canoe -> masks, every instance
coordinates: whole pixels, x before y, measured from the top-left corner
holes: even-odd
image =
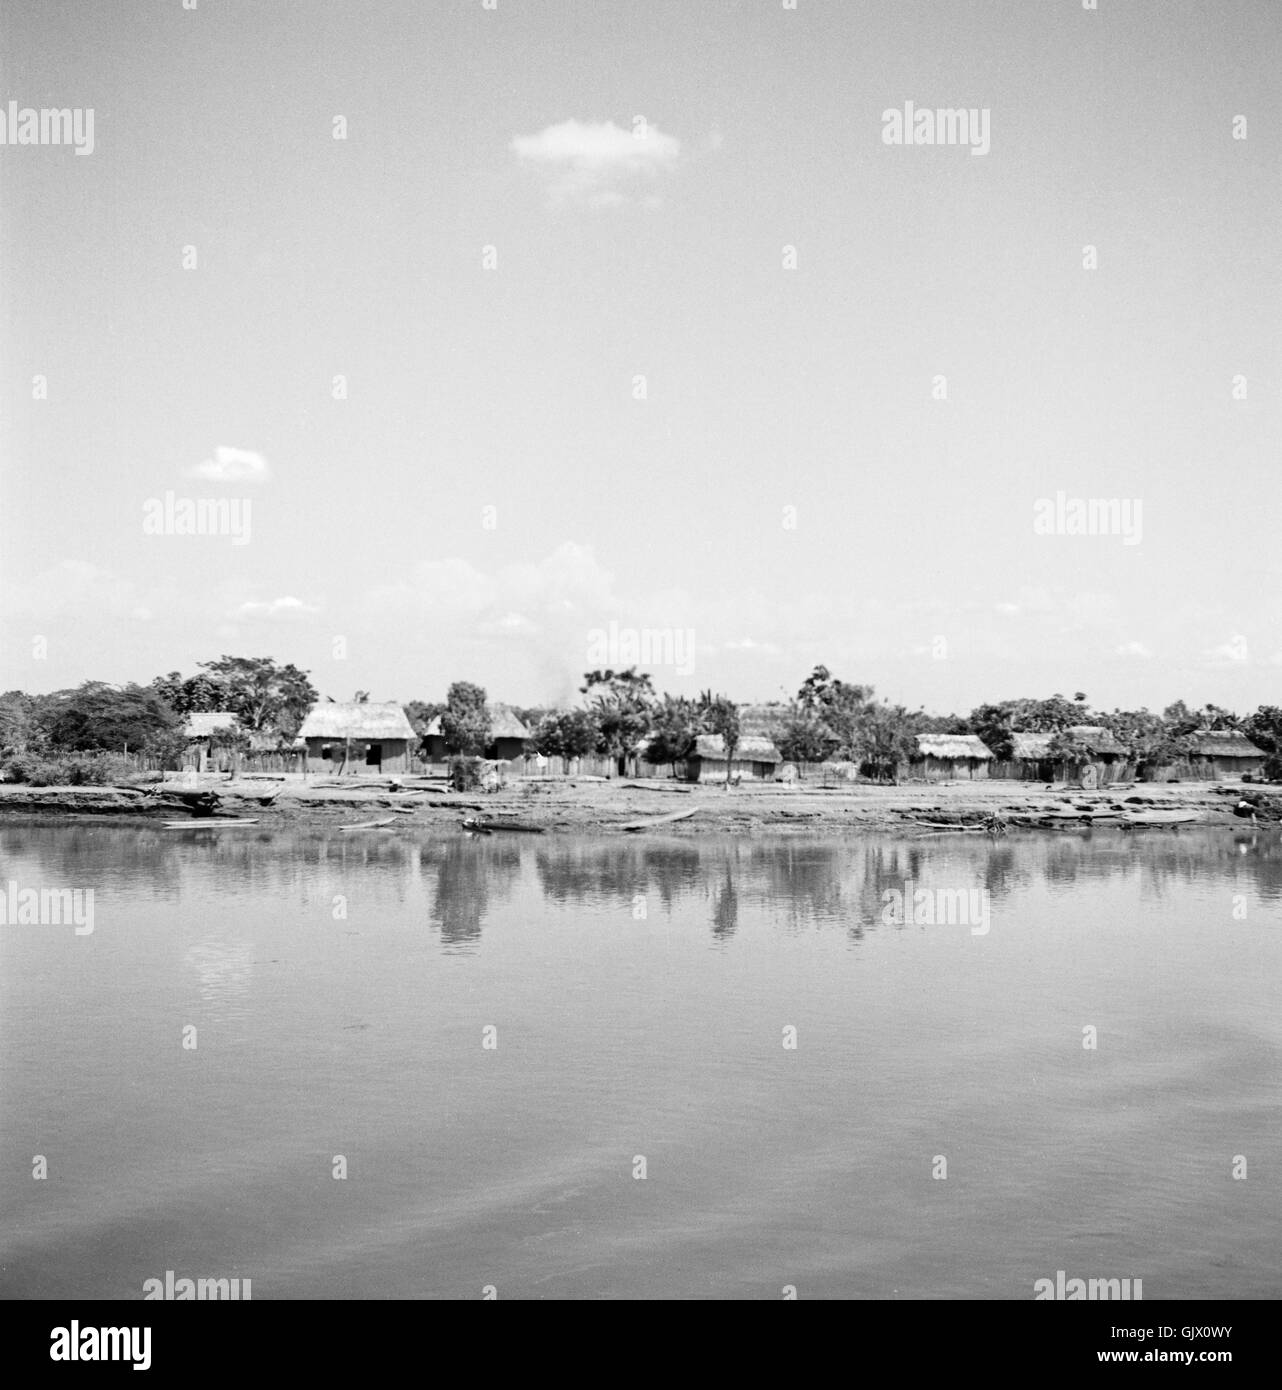
[[[625,831],[638,831],[666,825],[692,817],[701,809],[699,806],[654,818],[631,822],[622,824],[619,828]]]
[[[383,828],[394,823],[394,817],[387,817],[379,820],[355,824],[343,825],[336,828],[342,831],[357,831]]]
[[[259,823],[256,818],[244,819],[220,819],[210,818],[206,819],[194,818],[188,820],[163,822],[163,828],[170,830],[197,830],[231,828],[255,825]]]

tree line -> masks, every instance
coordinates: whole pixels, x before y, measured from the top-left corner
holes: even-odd
[[[916,754],[918,733],[976,734],[1000,762],[1013,758],[1015,733],[1034,732],[1052,735],[1046,756],[1057,761],[1087,761],[1091,750],[1071,729],[1090,724],[1105,728],[1139,767],[1171,765],[1192,756],[1197,730],[1239,730],[1270,755],[1269,775],[1282,775],[1282,707],[1263,705],[1245,716],[1212,704],[1194,709],[1179,699],[1156,714],[1147,709],[1094,711],[1083,692],[983,703],[966,714],[933,714],[877,699],[872,685],[846,682],[820,664],[804,679],[793,696],[754,709],[751,732],[769,738],[787,762],[848,761],[874,776],[889,777]],[[270,658],[224,656],[199,664],[194,676],[171,672],[142,685],[93,681],[42,696],[12,690],[0,696],[0,769],[13,778],[41,759],[92,758],[134,752],[176,763],[188,742],[183,730],[190,713],[227,711],[237,715],[236,727],[212,735],[216,745],[245,748],[255,734],[259,745],[289,747],[318,695],[308,672]],[[526,751],[567,760],[595,754],[614,759],[621,773],[642,742],[646,760],[659,766],[685,762],[702,734],[720,735],[728,763],[742,745],[744,708],[727,696],[707,690],[693,698],[656,691],[651,674],[631,668],[585,671],[578,708],[514,707],[530,732]],[[481,758],[492,743],[493,723],[486,690],[470,681],[452,683],[443,702],[410,701],[402,707],[420,738],[436,718],[449,755]]]

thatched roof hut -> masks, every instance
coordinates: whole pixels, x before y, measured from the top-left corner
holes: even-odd
[[[769,738],[756,735],[742,735],[736,745],[734,757],[736,761],[750,761],[766,763],[778,763],[783,761],[781,753]],[[712,760],[719,759],[724,763],[726,756],[726,748],[723,736],[718,734],[703,734],[697,736],[692,756]]]
[[[1205,758],[1224,758],[1235,759],[1242,758],[1263,760],[1267,756],[1266,752],[1238,730],[1197,730],[1192,737],[1195,741],[1193,748],[1194,755]]]
[[[983,761],[992,760],[994,755],[976,734],[955,734],[923,733],[915,735],[920,756],[951,760],[974,759]]]
[[[190,712],[184,721],[183,732],[187,745],[183,757],[183,767],[189,770],[206,771],[216,768],[223,770],[235,764],[237,750],[229,745],[228,741],[220,737],[241,730],[236,713],[227,711]]]
[[[506,704],[491,703],[486,705],[486,710],[490,718],[491,735],[493,739],[508,738],[525,740],[532,736],[532,732],[516,712],[515,708]],[[427,725],[424,730],[424,738],[442,737],[442,718],[438,713]]]
[[[486,711],[490,718],[491,737],[486,749],[486,756],[492,759],[509,760],[520,758],[524,754],[527,742],[533,736],[533,732],[520,717],[511,705],[494,702],[486,704]],[[426,726],[423,736],[424,755],[429,761],[438,762],[448,758],[443,733],[441,716],[437,715]]]
[[[487,706],[490,715],[492,739],[496,741],[503,739],[514,739],[524,741],[532,736],[532,732],[511,705],[494,703]]]
[[[329,701],[314,705],[303,723],[298,736],[307,749],[306,766],[308,771],[388,774],[409,772],[411,768],[411,750],[419,741],[401,705],[396,702],[340,702]]]
[[[238,716],[233,712],[223,711],[193,712],[187,715],[183,731],[187,738],[192,741],[211,738],[218,733],[239,727]]]
[[[934,780],[945,778],[986,778],[993,755],[979,737],[973,734],[922,733],[915,735],[919,751],[911,763],[912,775]]]
[[[773,780],[777,766],[783,761],[781,753],[769,738],[758,735],[745,735],[740,737],[730,762],[729,773],[734,778],[746,777],[761,780]],[[700,734],[696,739],[694,748],[686,760],[686,776],[690,780],[725,778],[727,768],[726,747],[723,736],[716,734]]]
[[[381,703],[327,701],[313,706],[299,731],[299,737],[309,742],[313,740],[418,741],[401,704],[394,701]]]

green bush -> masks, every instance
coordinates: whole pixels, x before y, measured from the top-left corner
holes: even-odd
[[[449,781],[454,790],[469,791],[478,789],[481,784],[482,759],[475,756],[457,755],[449,761]]]
[[[17,752],[6,756],[0,766],[5,780],[36,786],[104,785],[122,781],[133,773],[130,759],[118,754],[89,752],[60,754]]]

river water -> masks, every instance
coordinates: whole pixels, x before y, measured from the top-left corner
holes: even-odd
[[[0,926],[0,1296],[140,1298],[149,1278],[251,1278],[253,1298],[648,1298],[1032,1298],[1038,1278],[1141,1278],[1144,1298],[1264,1298],[1282,1294],[1282,1144],[1279,1127],[1282,847],[1277,830],[925,837],[624,839],[270,830],[207,832],[9,824],[0,831],[0,887],[94,889],[92,931],[49,920]]]

